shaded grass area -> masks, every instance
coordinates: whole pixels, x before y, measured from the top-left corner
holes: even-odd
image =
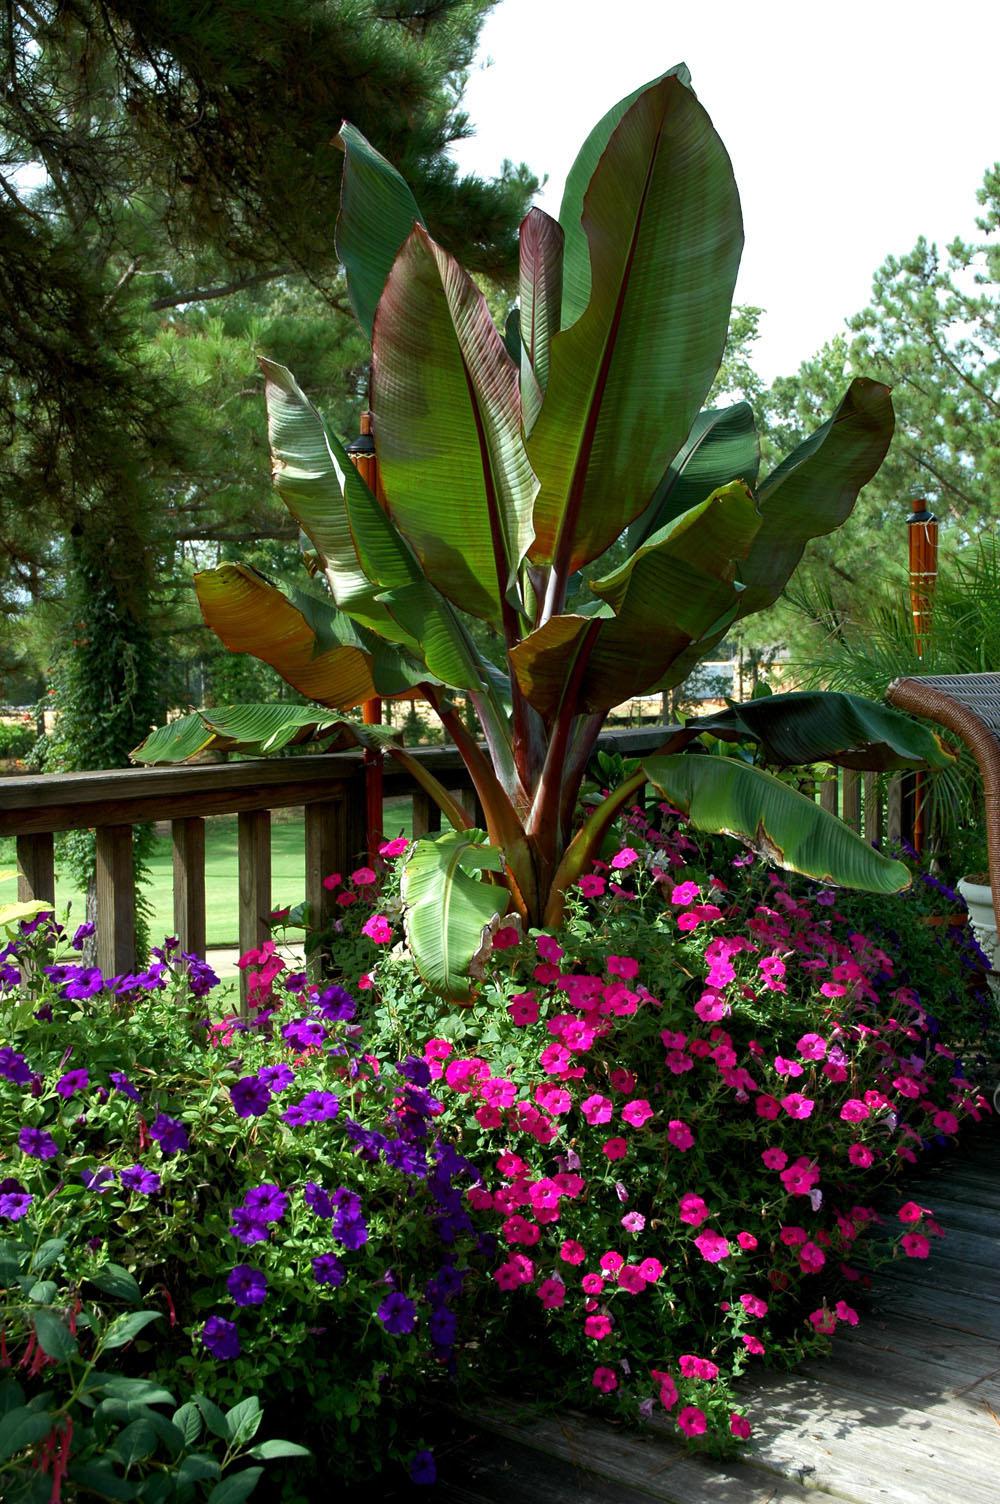
[[[208,947],[236,946],[238,934],[237,821],[236,815],[210,817],[206,822],[206,926]],[[302,809],[273,811],[271,832],[272,900],[275,907],[297,904],[304,898],[304,819]],[[169,828],[159,828],[150,862],[150,880],[143,892],[152,910],[150,930],[154,944],[172,931],[172,852]],[[0,840],[0,904],[15,901],[17,894],[15,844],[12,838]],[[60,917],[70,902],[72,923],[79,923],[84,915],[84,898],[56,861],[56,899]],[[386,802],[386,834],[412,834],[412,800],[394,799]]]

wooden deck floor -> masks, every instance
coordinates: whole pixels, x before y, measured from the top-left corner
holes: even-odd
[[[1000,1133],[992,1132],[929,1173],[910,1192],[933,1208],[946,1234],[927,1263],[908,1260],[879,1275],[874,1302],[858,1329],[836,1339],[833,1358],[810,1361],[792,1375],[766,1374],[753,1385],[755,1446],[740,1463],[719,1466],[684,1454],[664,1427],[629,1433],[580,1415],[521,1422],[514,1409],[497,1410],[439,1456],[441,1483],[436,1497],[460,1504],[694,1504],[997,1504],[1000,1499]]]

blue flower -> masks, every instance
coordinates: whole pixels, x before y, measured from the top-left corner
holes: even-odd
[[[244,1264],[234,1266],[227,1277],[227,1287],[236,1305],[243,1307],[260,1305],[265,1301],[267,1290],[267,1280],[262,1272]]]
[[[59,1147],[52,1135],[43,1130],[32,1127],[26,1126],[21,1128],[18,1138],[18,1145],[24,1154],[44,1160],[51,1159],[59,1153]]]
[[[17,1085],[27,1085],[31,1080],[32,1074],[24,1055],[7,1046],[0,1048],[0,1077],[8,1080]]]
[[[312,1268],[315,1281],[319,1284],[329,1284],[337,1288],[343,1283],[345,1276],[344,1266],[336,1255],[327,1253],[312,1258]]]
[[[140,1093],[129,1079],[125,1073],[118,1071],[109,1072],[109,1079],[116,1090],[135,1102],[141,1102]]]
[[[238,1116],[242,1118],[262,1115],[267,1109],[273,1099],[272,1094],[265,1083],[256,1076],[244,1076],[229,1090],[232,1104]]]
[[[350,1021],[356,1014],[356,1003],[350,993],[340,986],[332,985],[323,991],[316,1000],[316,1011],[319,1016],[329,1021]]]
[[[436,1464],[433,1454],[427,1450],[420,1450],[414,1456],[410,1465],[409,1474],[412,1482],[417,1485],[431,1485],[435,1483],[437,1478]]]
[[[90,922],[86,922],[79,925],[73,936],[71,943],[72,947],[78,951],[82,950],[84,941],[95,933],[95,925]]]
[[[232,1222],[228,1232],[237,1240],[248,1247],[267,1240],[269,1236],[268,1225],[259,1215],[252,1210],[242,1206],[232,1209]]]
[[[67,1099],[71,1098],[77,1091],[85,1090],[89,1085],[89,1074],[86,1068],[77,1068],[63,1074],[57,1082],[55,1089],[57,1093]]]
[[[295,1079],[294,1073],[286,1063],[280,1063],[262,1068],[258,1073],[259,1080],[273,1093],[277,1093],[292,1084]]]
[[[227,1360],[240,1357],[241,1349],[238,1332],[235,1324],[219,1316],[211,1316],[205,1323],[201,1333],[204,1346],[217,1359]]]
[[[268,1223],[280,1221],[286,1213],[288,1205],[288,1195],[273,1183],[265,1183],[249,1190],[244,1197],[244,1206],[254,1214],[258,1219]]]
[[[26,1214],[33,1200],[32,1194],[22,1191],[12,1191],[0,1195],[0,1216],[11,1221],[17,1221]]]
[[[102,1167],[95,1170],[81,1170],[80,1178],[84,1186],[101,1194],[110,1189],[116,1178],[114,1170],[109,1167]]]
[[[400,1292],[393,1292],[384,1298],[377,1309],[376,1315],[389,1334],[396,1335],[404,1335],[413,1331],[417,1322],[416,1304]]]
[[[189,1139],[186,1129],[179,1121],[160,1113],[149,1128],[150,1136],[160,1144],[161,1151],[165,1157],[170,1157],[189,1148]]]
[[[334,1204],[328,1194],[319,1184],[312,1182],[307,1182],[303,1193],[306,1204],[320,1217],[326,1219],[333,1219],[335,1212]]]
[[[161,1188],[161,1178],[157,1172],[146,1169],[142,1164],[137,1163],[120,1171],[120,1180],[123,1188],[148,1196],[158,1194]]]

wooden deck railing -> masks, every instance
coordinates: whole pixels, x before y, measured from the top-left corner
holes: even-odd
[[[240,951],[256,946],[268,937],[271,896],[270,810],[303,806],[305,818],[305,897],[319,926],[335,917],[335,895],[323,887],[323,878],[334,871],[348,872],[361,862],[366,848],[364,777],[361,753],[353,752],[189,766],[0,778],[0,835],[16,837],[20,898],[57,902],[53,838],[58,831],[95,828],[98,964],[107,975],[130,971],[135,965],[135,900],[132,853],[132,828],[147,821],[170,821],[172,834],[174,930],[185,950],[205,953],[205,818],[234,812],[238,818],[238,906]],[[890,784],[887,821],[884,798],[874,776],[843,770],[818,786],[820,802],[870,839],[900,835],[900,779]],[[415,749],[414,754],[477,815],[476,802],[465,768],[453,746]],[[385,761],[384,796],[412,795],[414,835],[440,828],[440,811],[391,759]],[[601,747],[630,757],[651,751],[665,739],[664,726],[606,731]]]
[[[132,827],[150,821],[170,821],[172,834],[174,930],[185,950],[205,953],[205,818],[234,812],[238,818],[238,902],[240,951],[259,945],[270,934],[271,890],[270,810],[288,807],[305,808],[305,897],[319,926],[335,917],[335,895],[323,887],[323,878],[334,871],[348,872],[363,861],[366,849],[364,774],[361,753],[353,751],[271,760],[0,778],[0,836],[16,837],[19,898],[56,902],[54,833],[92,827],[96,834],[96,885],[98,964],[107,975],[130,971],[135,965],[135,900],[132,853]],[[413,748],[415,754],[476,816],[476,801],[465,767],[454,747]],[[440,810],[389,757],[384,770],[384,797],[412,795],[414,835],[440,828]],[[653,750],[665,737],[662,726],[607,732],[600,745],[629,757]]]

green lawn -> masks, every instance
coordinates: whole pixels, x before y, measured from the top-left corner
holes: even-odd
[[[237,818],[232,815],[212,817],[206,821],[206,905],[207,943],[209,947],[237,945],[238,930],[237,873]],[[275,907],[298,903],[304,896],[304,821],[301,809],[273,811],[271,837],[272,859],[272,899]],[[144,892],[153,909],[151,928],[154,943],[172,931],[172,856],[169,832],[157,836],[155,850],[150,863],[151,880]],[[0,841],[0,904],[15,900],[17,885],[13,839]],[[409,835],[412,830],[412,802],[405,798],[387,802],[385,823],[388,833]],[[71,883],[61,881],[61,872],[57,864],[56,881],[57,906],[61,914],[67,902],[72,902],[72,919],[77,922],[83,917],[83,896]]]

